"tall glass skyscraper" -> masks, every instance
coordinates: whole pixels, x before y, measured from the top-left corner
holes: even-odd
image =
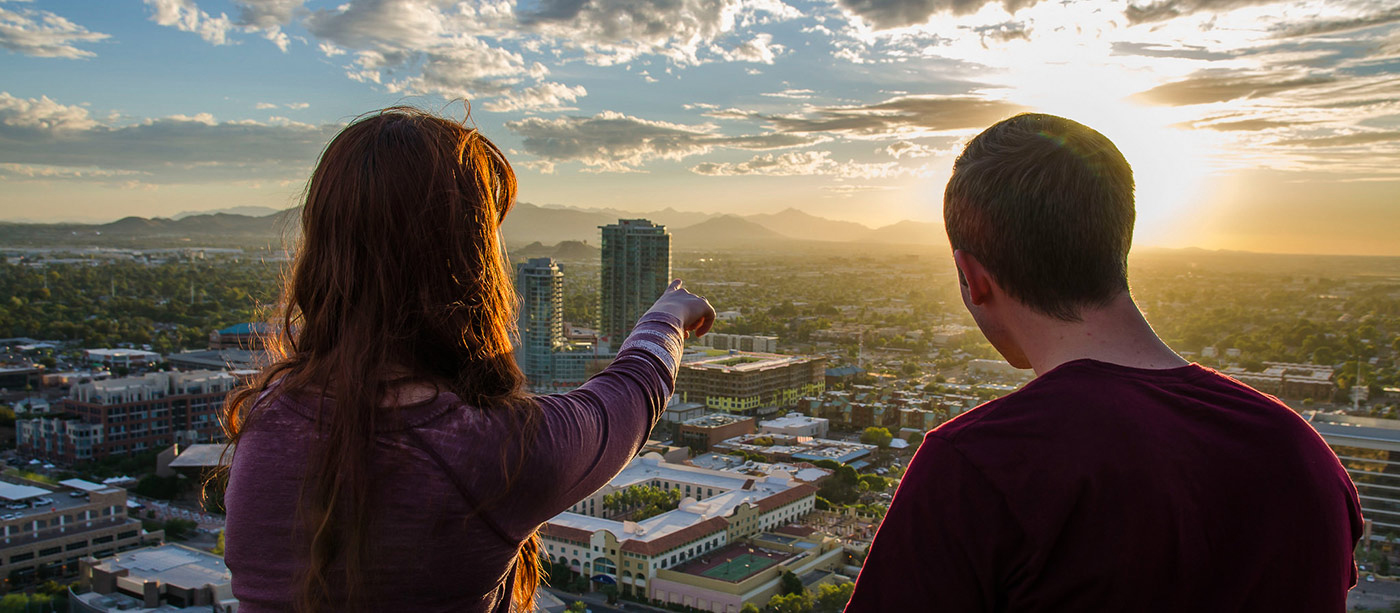
[[[613,347],[620,345],[640,317],[664,291],[671,279],[671,236],[663,226],[644,219],[624,219],[615,224],[601,226],[601,289],[599,319],[599,330]]]
[[[531,258],[516,267],[516,289],[521,301],[518,317],[519,345],[516,350],[516,360],[532,387],[546,384],[554,379],[553,364],[553,354],[565,344],[563,325],[563,269],[551,258]]]

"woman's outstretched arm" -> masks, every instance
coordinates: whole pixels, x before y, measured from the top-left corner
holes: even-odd
[[[524,483],[519,495],[533,497],[544,515],[530,520],[537,524],[566,509],[606,484],[640,451],[673,392],[686,332],[705,333],[714,322],[714,310],[705,300],[682,289],[680,281],[675,281],[636,325],[611,364],[580,387],[567,393],[538,397],[544,417],[533,448],[540,463],[530,463],[554,474],[541,477],[538,490]]]

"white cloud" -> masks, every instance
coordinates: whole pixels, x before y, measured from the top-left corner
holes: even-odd
[[[45,97],[25,99],[0,91],[0,164],[8,164],[8,175],[59,178],[69,175],[88,178],[140,174],[144,183],[179,183],[244,180],[254,177],[273,179],[304,179],[318,153],[340,126],[330,125],[316,126],[278,118],[265,122],[247,120],[219,121],[209,113],[181,114],[124,124],[95,120],[83,106],[62,104]]]
[[[642,164],[655,159],[678,160],[723,148],[758,150],[777,149],[811,144],[818,141],[812,137],[771,133],[754,135],[728,136],[717,133],[713,125],[690,125],[642,119],[615,112],[606,111],[592,117],[528,118],[507,123],[506,127],[522,136],[524,149],[541,160],[553,163],[576,161],[597,172],[638,172]]]
[[[769,64],[773,63],[776,56],[784,51],[786,47],[772,42],[772,34],[762,33],[754,36],[751,40],[729,49],[720,49],[718,53],[724,60],[732,62],[736,61]]]
[[[84,27],[50,11],[18,7],[13,11],[0,5],[0,47],[22,54],[39,57],[55,57],[72,59],[94,57],[95,53],[75,46],[79,44],[97,42],[110,38],[108,34],[90,31]]]
[[[793,99],[808,99],[814,96],[814,91],[810,89],[796,89],[791,88],[776,92],[772,92],[762,93],[761,95],[767,97],[771,97]]]
[[[883,152],[897,159],[930,157],[945,152],[920,144],[907,141],[898,141],[890,145],[881,149],[877,149],[877,152]]]
[[[520,110],[549,111],[572,110],[571,104],[588,93],[583,86],[568,86],[553,82],[545,82],[519,91],[510,91],[484,104],[487,111],[496,112],[507,112]]]
[[[98,122],[91,118],[87,109],[76,105],[64,105],[43,96],[37,99],[27,99],[14,97],[7,92],[0,92],[0,126],[13,130],[21,130],[32,133],[53,134],[88,130],[97,126]]]
[[[727,52],[715,46],[719,40],[748,25],[798,17],[800,12],[778,0],[673,0],[665,3],[643,0],[543,0],[537,10],[519,15],[521,22],[535,31],[553,38],[557,44],[584,50],[592,64],[624,63],[642,55],[660,55],[678,64],[696,64],[708,61],[702,52],[710,50],[723,60],[728,55],[741,61],[761,61],[771,64],[771,56],[778,51],[770,45],[771,37],[765,40],[755,37]]]
[[[151,20],[159,25],[176,28],[181,31],[195,33],[208,42],[215,45],[229,44],[228,35],[234,26],[231,20],[224,14],[214,17],[198,8],[194,0],[144,0],[145,4],[153,10]]]
[[[95,167],[73,167],[9,163],[0,163],[0,179],[16,178],[23,179],[98,179],[103,180],[118,177],[124,177],[145,174],[138,171],[106,169]]]
[[[277,104],[271,103],[259,102],[254,105],[254,108],[258,110],[263,110],[279,108]]]

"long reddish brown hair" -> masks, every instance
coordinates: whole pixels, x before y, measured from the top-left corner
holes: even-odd
[[[516,178],[501,150],[471,127],[415,109],[395,107],[364,116],[350,124],[327,145],[309,182],[300,220],[300,245],[287,274],[268,344],[273,360],[249,386],[234,392],[224,410],[224,428],[233,449],[257,407],[284,392],[314,393],[321,398],[317,416],[318,440],[308,442],[308,461],[298,515],[310,561],[301,578],[298,611],[357,608],[357,593],[372,546],[367,528],[376,506],[371,487],[376,424],[393,416],[384,406],[404,384],[446,389],[480,410],[505,411],[514,418],[525,442],[538,422],[538,409],[523,391],[524,378],[511,353],[517,302],[498,230],[516,195]],[[517,555],[512,601],[518,609],[530,610],[541,575],[538,535],[530,535]],[[525,455],[502,450],[502,458]]]

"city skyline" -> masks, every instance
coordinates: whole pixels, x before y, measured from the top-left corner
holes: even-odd
[[[1020,111],[1053,112],[1082,121],[1114,139],[1137,170],[1139,191],[1138,245],[1279,252],[1400,255],[1400,170],[1400,10],[1375,1],[1159,0],[1155,2],[1022,2],[726,0],[659,5],[618,0],[529,2],[226,0],[147,0],[141,5],[0,1],[0,185],[0,219],[97,221],[243,206],[294,206],[318,150],[346,121],[370,109],[404,102],[461,117],[465,99],[483,132],[506,148],[520,176],[522,202],[643,212],[668,207],[712,213],[763,213],[790,209],[871,226],[940,219],[942,187],[959,144],[995,120]]]

